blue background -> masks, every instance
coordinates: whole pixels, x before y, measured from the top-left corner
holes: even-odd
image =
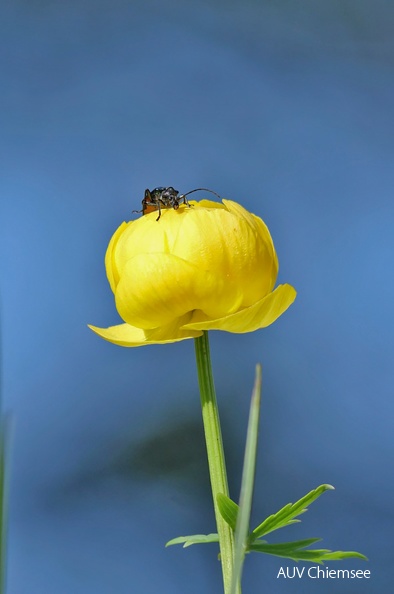
[[[200,186],[209,187],[263,217],[272,232],[281,266],[278,282],[289,282],[299,290],[296,302],[278,322],[266,330],[244,335],[211,332],[211,348],[234,499],[238,497],[244,437],[255,363],[263,362],[263,407],[253,523],[325,481],[336,486],[311,507],[301,523],[279,535],[286,540],[322,535],[326,548],[362,550],[371,561],[345,561],[328,567],[371,569],[371,580],[277,580],[279,568],[293,563],[255,554],[245,561],[244,592],[392,593],[393,461],[393,296],[394,4],[383,0],[243,2],[236,0],[209,2],[35,1],[1,3],[0,190],[3,405],[13,416],[8,593],[102,594],[219,592],[221,576],[215,546],[164,549],[164,543],[173,536],[213,530],[192,342],[125,350],[105,342],[86,329],[87,322],[105,327],[119,322],[102,264],[107,242],[119,223],[134,217],[146,187],[171,184],[183,192]]]

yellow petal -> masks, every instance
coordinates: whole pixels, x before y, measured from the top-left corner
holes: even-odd
[[[119,280],[119,276],[114,259],[114,251],[117,243],[120,237],[128,226],[131,224],[129,223],[123,222],[118,228],[112,236],[107,249],[105,256],[105,266],[109,283],[114,294],[115,292],[116,286]]]
[[[285,312],[295,299],[296,295],[295,289],[287,283],[279,286],[271,293],[253,305],[233,314],[215,320],[209,319],[200,312],[196,312],[192,317],[190,322],[184,325],[182,329],[189,330],[221,330],[236,333],[242,333],[251,332],[261,328],[266,327],[273,323],[281,314]]]
[[[189,314],[196,309],[202,309],[211,318],[221,317],[225,312],[239,310],[240,302],[238,294],[233,294],[228,290],[221,276],[199,268],[193,264],[171,254],[157,253],[150,254],[140,254],[130,259],[124,266],[120,280],[117,286],[115,296],[117,309],[123,320],[132,325],[146,330],[164,326],[177,320],[185,314]]]
[[[87,326],[94,332],[106,340],[117,345],[127,347],[134,347],[152,344],[165,344],[184,340],[201,336],[202,331],[187,330],[181,329],[179,327],[171,329],[165,327],[147,331],[134,327],[128,324],[120,324],[120,325],[104,328],[99,328],[91,325]]]
[[[173,234],[171,253],[193,263],[201,269],[209,271],[222,279],[227,292],[233,296],[232,304],[236,302],[242,307],[250,306],[272,290],[277,276],[277,261],[273,243],[268,231],[264,235],[261,228],[255,223],[255,217],[246,211],[244,216],[224,208],[208,209],[201,208],[185,212],[185,216],[178,218],[180,224]],[[226,206],[236,204],[226,200]],[[223,313],[233,313],[238,307]],[[205,309],[198,305],[195,309]]]

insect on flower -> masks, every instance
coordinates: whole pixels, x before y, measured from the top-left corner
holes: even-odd
[[[156,221],[159,221],[161,214],[161,208],[172,208],[176,211],[179,207],[181,201],[189,207],[191,206],[185,196],[197,191],[204,191],[209,192],[220,198],[222,197],[212,190],[205,188],[198,188],[190,191],[184,194],[179,194],[179,191],[174,189],[173,187],[158,187],[152,190],[146,189],[142,203],[142,211],[132,211],[135,212],[141,212],[145,215],[158,209],[159,213]]]

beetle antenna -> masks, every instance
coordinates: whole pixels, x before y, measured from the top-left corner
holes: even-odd
[[[217,193],[209,189],[205,188],[197,188],[179,196],[179,198],[183,198],[188,195],[194,192],[200,191],[204,191],[209,192],[221,199],[221,196]]]

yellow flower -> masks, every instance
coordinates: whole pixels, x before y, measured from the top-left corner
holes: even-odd
[[[217,329],[235,333],[250,332],[270,325],[291,305],[296,295],[294,288],[286,284],[274,288],[278,271],[278,261],[270,234],[264,222],[233,201],[223,200],[223,204],[205,200],[191,203],[191,207],[182,204],[178,210],[162,209],[161,218],[157,221],[157,212],[152,212],[134,221],[122,223],[111,239],[105,257],[106,270],[118,312],[125,323],[105,329],[89,326],[95,332],[108,341],[124,346],[139,346],[147,344],[168,343],[201,336],[203,330]]]

